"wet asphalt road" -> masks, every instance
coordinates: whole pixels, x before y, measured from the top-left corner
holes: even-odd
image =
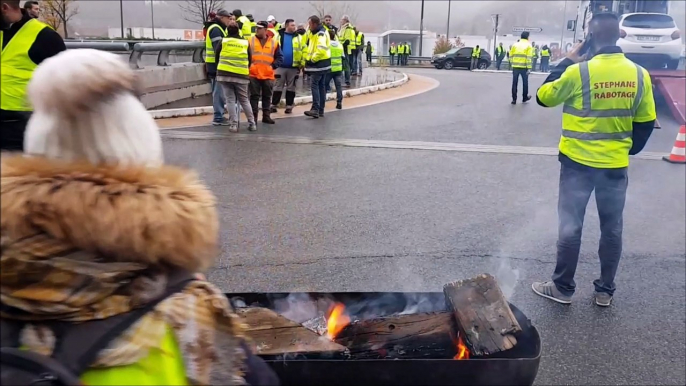
[[[686,334],[686,172],[684,167],[655,160],[633,159],[630,171],[630,185],[625,213],[624,255],[617,278],[617,290],[613,306],[602,310],[591,303],[593,279],[598,276],[598,219],[593,199],[587,212],[574,304],[566,307],[537,297],[530,290],[531,281],[549,278],[554,266],[558,164],[555,156],[469,153],[464,152],[360,148],[299,144],[243,142],[209,137],[203,140],[164,139],[168,162],[196,168],[218,197],[222,224],[221,255],[209,278],[227,292],[264,291],[440,291],[443,283],[488,271],[497,274],[503,283],[516,283],[511,301],[524,311],[542,333],[543,351],[537,384],[686,384]],[[273,128],[263,129],[258,134],[342,139],[445,142],[449,143],[555,147],[559,138],[560,110],[541,108],[535,104],[510,106],[508,75],[416,69],[407,71],[432,77],[442,82],[438,88],[420,95],[383,104],[327,114],[325,119],[311,120],[301,117],[279,120]],[[652,152],[669,152],[679,127],[665,114],[659,115],[664,130],[656,132],[645,150]],[[532,91],[544,80],[540,77],[532,79]],[[216,132],[212,127],[193,129],[198,132]]]

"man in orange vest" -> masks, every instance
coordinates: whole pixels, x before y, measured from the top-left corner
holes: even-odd
[[[270,110],[272,94],[275,77],[275,69],[279,67],[282,61],[283,56],[278,44],[274,39],[267,36],[268,23],[265,21],[256,22],[256,30],[255,35],[248,40],[250,49],[251,61],[250,69],[249,73],[250,77],[250,84],[249,89],[252,111],[256,121],[258,116],[258,103],[261,98],[263,115],[262,122],[269,124],[275,124],[274,120],[270,116]]]

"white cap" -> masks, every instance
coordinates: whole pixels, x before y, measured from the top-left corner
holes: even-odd
[[[276,20],[274,16],[273,15],[269,15],[267,19],[268,22],[274,21]]]
[[[158,166],[163,163],[162,144],[159,129],[154,120],[135,94],[138,81],[137,76],[127,63],[115,54],[91,49],[78,49],[65,51],[43,62],[35,71],[28,87],[28,95],[34,110],[25,133],[25,154],[67,161],[86,161],[96,165],[101,163],[150,166]]]

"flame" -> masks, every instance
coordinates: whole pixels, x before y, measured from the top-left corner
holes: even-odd
[[[333,340],[343,329],[345,327],[351,322],[349,316],[345,312],[345,306],[341,303],[335,303],[330,310],[329,314],[327,318],[327,334],[328,338]]]
[[[458,333],[458,337],[456,343],[457,349],[457,353],[454,357],[453,359],[458,360],[466,360],[470,358],[470,352],[461,336]]]

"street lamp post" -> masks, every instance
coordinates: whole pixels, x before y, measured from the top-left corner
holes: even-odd
[[[150,0],[151,9],[151,13],[152,31],[152,36],[153,40],[155,39],[155,35],[154,16],[154,1],[152,0]]]
[[[420,33],[419,40],[419,54],[418,56],[422,57],[423,34],[423,29],[424,9],[424,0],[422,0],[421,5]]]
[[[450,23],[451,9],[451,0],[448,0],[448,13],[447,22],[446,39],[448,40],[450,39],[449,36]]]
[[[125,38],[124,29],[123,7],[123,0],[120,0],[120,15],[121,33],[121,38],[123,39]]]
[[[563,19],[562,24],[561,32],[560,47],[560,52],[564,52],[562,50],[564,46],[564,34],[566,27],[566,14],[567,4],[567,0],[565,0],[564,3]]]

